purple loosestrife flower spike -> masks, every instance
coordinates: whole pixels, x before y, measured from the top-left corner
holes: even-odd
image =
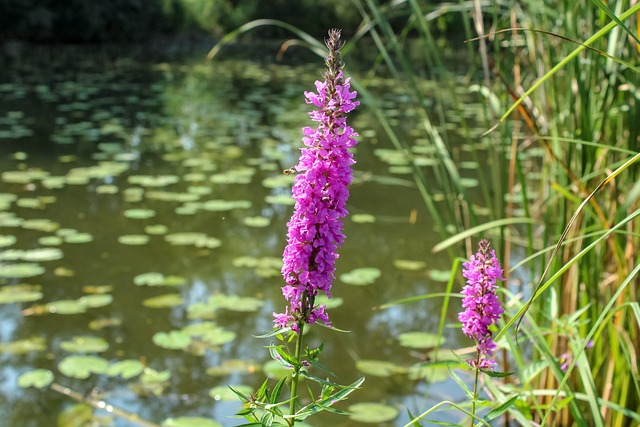
[[[356,92],[350,90],[350,79],[343,76],[340,50],[343,46],[339,30],[332,29],[326,42],[328,53],[325,60],[327,69],[324,82],[315,81],[316,92],[305,92],[306,102],[315,106],[316,110],[309,113],[310,118],[318,124],[316,128],[306,127],[302,129],[305,148],[302,148],[299,163],[294,169],[298,172],[293,186],[294,212],[288,224],[288,242],[283,255],[282,274],[286,284],[281,290],[288,303],[285,313],[274,313],[274,325],[279,328],[289,326],[298,333],[301,323],[313,323],[318,320],[330,325],[324,306],[313,304],[320,290],[330,297],[335,268],[335,261],[338,257],[337,250],[345,239],[342,229],[342,219],[347,215],[346,202],[349,196],[348,187],[352,180],[351,165],[356,163],[348,149],[355,146],[357,133],[346,124],[345,114],[353,110],[360,103],[354,100]]]
[[[463,275],[467,280],[462,292],[464,296],[462,304],[464,311],[458,314],[458,318],[462,323],[462,329],[463,333],[476,341],[477,351],[477,358],[468,361],[473,368],[486,369],[493,369],[496,363],[491,357],[496,347],[492,339],[492,333],[489,327],[497,322],[504,310],[495,292],[498,280],[504,281],[502,269],[495,255],[495,251],[490,249],[490,242],[482,239],[479,243],[479,249],[477,253],[471,256],[470,261],[463,264]]]

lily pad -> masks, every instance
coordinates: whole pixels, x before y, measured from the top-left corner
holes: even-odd
[[[209,375],[219,377],[225,376],[237,373],[240,374],[250,374],[254,373],[260,369],[260,367],[255,365],[254,362],[245,360],[235,359],[224,359],[221,365],[211,367],[206,370],[206,373]]]
[[[229,211],[235,209],[247,209],[251,207],[252,203],[248,200],[210,200],[202,204],[202,209],[208,211],[215,211],[213,212],[222,211]]]
[[[395,267],[401,270],[416,271],[426,268],[426,262],[422,261],[413,260],[395,259],[393,263]]]
[[[22,388],[28,388],[32,387],[37,388],[43,388],[49,386],[53,382],[54,378],[54,373],[47,369],[36,369],[24,373],[19,376],[17,382],[18,386]]]
[[[447,340],[443,337],[439,337],[435,334],[424,332],[417,331],[415,332],[407,332],[403,333],[398,336],[399,344],[404,347],[420,349],[424,349],[433,348],[441,345]]]
[[[149,225],[145,227],[145,233],[146,233],[150,235],[163,235],[167,233],[168,229],[168,227],[164,225],[158,224],[156,225]]]
[[[58,368],[61,373],[69,377],[81,379],[87,379],[92,374],[104,374],[107,372],[109,365],[105,359],[95,356],[69,356],[65,358],[59,363]]]
[[[31,352],[38,352],[46,350],[46,343],[44,337],[30,337],[32,338],[23,339],[4,343],[0,343],[0,354],[23,354]]]
[[[377,268],[371,267],[365,267],[361,268],[357,268],[347,273],[340,275],[340,280],[345,283],[352,285],[363,286],[371,284],[375,282],[381,275],[381,270]]]
[[[196,245],[200,242],[204,242],[208,237],[205,233],[199,232],[182,232],[176,233],[169,234],[164,237],[167,242],[173,245],[179,246],[192,245]]]
[[[325,295],[318,295],[315,299],[315,304],[318,305],[323,305],[328,309],[333,309],[338,307],[342,305],[344,302],[343,298],[337,297],[329,298]]]
[[[129,235],[123,235],[118,237],[118,242],[124,245],[137,246],[145,245],[150,242],[150,237],[145,234],[133,234]]]
[[[434,281],[439,282],[445,283],[449,281],[451,277],[451,271],[449,270],[430,270],[428,274],[429,278]]]
[[[231,388],[235,389],[237,391],[246,395],[250,395],[253,391],[252,387],[245,385],[227,385],[215,387],[209,390],[209,396],[218,401],[238,401],[238,396]]]
[[[10,246],[16,243],[17,239],[15,236],[11,235],[0,235],[0,248],[2,248]]]
[[[397,374],[405,372],[405,369],[397,365],[390,362],[377,360],[367,360],[364,359],[356,361],[356,369],[361,372],[367,375],[381,377],[388,377]]]
[[[88,243],[94,240],[93,236],[89,233],[74,232],[76,233],[69,234],[64,236],[64,240],[66,243],[73,244],[79,244]]]
[[[373,215],[367,214],[354,214],[350,216],[351,220],[352,221],[356,223],[375,223],[377,218]]]
[[[143,300],[142,304],[146,307],[153,308],[169,308],[183,304],[183,300],[180,294],[174,293],[165,294]]]
[[[243,223],[248,226],[251,227],[259,228],[266,227],[270,225],[270,219],[265,217],[259,216],[255,216],[251,217],[247,217],[243,219]]]
[[[171,371],[167,370],[163,371],[157,371],[151,368],[145,368],[139,380],[144,384],[155,384],[164,382],[169,380],[171,376]]]
[[[184,349],[188,347],[192,342],[192,338],[188,335],[182,332],[183,331],[174,330],[167,333],[165,332],[159,332],[155,334],[152,339],[154,343],[160,347],[168,349]]]
[[[413,381],[422,381],[426,380],[430,383],[434,383],[447,381],[450,377],[449,369],[441,367],[427,366],[415,366],[408,369],[408,378]]]
[[[46,232],[53,232],[57,230],[60,226],[59,224],[51,220],[47,219],[30,219],[24,221],[21,226],[22,228],[26,229],[39,231]]]
[[[78,302],[82,305],[88,308],[96,308],[106,306],[110,304],[113,300],[113,296],[109,294],[95,294],[83,296],[78,299]]]
[[[56,248],[41,248],[25,251],[22,257],[22,261],[32,262],[36,262],[58,260],[63,258],[63,253],[60,249]]]
[[[218,330],[204,334],[201,338],[203,341],[213,346],[221,346],[235,340],[237,336],[235,332],[221,328],[218,329]]]
[[[279,195],[267,195],[265,198],[265,202],[269,204],[280,205],[290,206],[295,204],[295,200],[293,199],[291,195],[286,194],[283,194]]]
[[[176,418],[168,418],[162,423],[161,427],[221,427],[223,425],[209,418],[197,417],[180,417]]]
[[[125,379],[129,379],[137,376],[141,374],[144,370],[144,365],[139,360],[132,359],[128,360],[123,360],[110,365],[106,373],[108,376],[113,377],[119,376]]]
[[[393,420],[399,415],[399,411],[395,408],[391,406],[378,403],[358,403],[348,406],[349,418],[356,422],[378,424]]]
[[[109,347],[109,345],[107,341],[100,337],[86,336],[76,336],[69,340],[60,342],[60,347],[65,351],[77,353],[97,353],[106,351]]]
[[[123,215],[128,218],[133,219],[148,219],[153,217],[157,214],[154,210],[150,209],[128,209],[123,212]]]
[[[20,284],[22,285],[3,286],[5,287],[0,288],[0,304],[19,303],[36,301],[42,298],[43,296],[42,292],[40,292],[40,287],[36,286]]]
[[[44,273],[46,269],[40,265],[36,263],[16,263],[14,264],[0,264],[0,277],[10,278],[15,279],[34,277]]]

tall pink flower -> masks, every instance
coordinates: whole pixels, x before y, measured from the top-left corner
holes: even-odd
[[[495,255],[495,251],[490,249],[490,242],[482,239],[479,243],[479,249],[477,253],[471,256],[470,261],[463,264],[463,275],[467,280],[462,292],[464,296],[462,306],[465,310],[458,315],[458,319],[462,322],[462,329],[463,333],[476,341],[477,351],[477,358],[468,361],[472,367],[483,369],[493,369],[496,363],[491,357],[496,347],[492,339],[492,333],[489,327],[498,321],[504,310],[495,292],[498,280],[504,281],[502,269]]]
[[[302,140],[306,147],[302,149],[299,162],[295,169],[299,173],[296,177],[293,188],[294,212],[288,224],[288,243],[284,251],[282,272],[286,285],[281,289],[289,304],[284,313],[274,313],[276,327],[291,326],[294,331],[299,331],[299,322],[313,323],[317,320],[330,324],[324,306],[313,304],[320,290],[330,297],[335,268],[335,261],[338,257],[337,250],[345,239],[342,229],[342,220],[347,214],[346,204],[349,194],[348,187],[352,179],[351,165],[355,162],[349,148],[355,146],[357,133],[346,124],[345,114],[353,110],[360,103],[354,100],[356,92],[350,90],[350,79],[343,77],[340,49],[343,45],[340,39],[340,30],[329,30],[329,37],[326,41],[328,52],[325,62],[327,69],[324,82],[315,81],[316,92],[305,92],[306,102],[318,108],[308,114],[318,124],[316,129],[304,127]]]

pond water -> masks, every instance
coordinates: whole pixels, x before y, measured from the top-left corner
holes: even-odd
[[[67,388],[87,401],[104,402],[158,426],[170,418],[205,417],[228,427],[241,422],[230,417],[241,405],[225,391],[227,383],[256,389],[266,376],[276,375],[265,347],[270,342],[253,337],[271,330],[272,312],[284,310],[279,271],[291,210],[290,187],[294,176],[281,172],[297,163],[302,126],[310,125],[303,96],[321,72],[322,60],[306,65],[269,64],[222,58],[210,64],[200,56],[167,62],[119,59],[85,51],[73,53],[45,49],[6,61],[0,73],[0,415],[5,426],[137,425],[110,412],[81,404],[57,391]],[[448,258],[432,256],[429,249],[439,240],[411,177],[407,156],[397,155],[367,107],[362,105],[348,119],[360,135],[345,231],[347,238],[338,261],[331,318],[335,326],[352,331],[347,334],[312,327],[308,342],[326,342],[321,361],[335,373],[337,381],[347,385],[363,375],[367,377],[362,390],[355,392],[341,409],[360,402],[383,403],[398,410],[397,418],[377,425],[402,425],[408,421],[407,408],[416,414],[442,400],[463,397],[444,369],[428,371],[428,379],[416,379],[408,369],[425,358],[429,343],[400,343],[401,334],[413,331],[436,333],[442,301],[437,298],[383,310],[374,308],[395,299],[444,291],[450,265]],[[407,96],[391,79],[366,82],[391,119],[418,148],[413,158],[428,170],[433,154],[416,138],[418,126],[406,105]],[[20,376],[35,369],[48,369],[54,376],[53,388],[21,388],[17,383],[44,378]],[[367,425],[331,414],[308,419],[311,425]],[[445,328],[446,349],[470,345],[455,328]],[[458,307],[455,299],[448,320],[453,324]]]

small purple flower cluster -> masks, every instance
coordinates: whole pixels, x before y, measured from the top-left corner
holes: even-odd
[[[470,261],[463,264],[463,275],[467,280],[462,292],[464,296],[462,306],[465,310],[458,315],[458,319],[462,322],[462,329],[463,333],[476,341],[477,351],[477,358],[468,361],[473,368],[482,369],[493,369],[496,363],[491,357],[496,347],[492,339],[492,333],[489,327],[497,322],[504,310],[495,292],[497,288],[497,280],[506,280],[502,277],[503,271],[495,255],[495,251],[490,249],[490,242],[482,239],[479,243],[479,249],[477,253],[471,256]]]
[[[339,30],[330,30],[326,44],[329,51],[325,61],[327,68],[324,82],[315,81],[317,93],[305,92],[306,102],[314,105],[318,109],[309,113],[311,119],[318,124],[317,128],[304,127],[302,140],[306,147],[301,150],[301,157],[295,170],[301,173],[296,176],[293,188],[294,212],[288,224],[288,243],[284,251],[282,273],[286,283],[282,291],[289,304],[284,313],[274,313],[276,328],[289,326],[298,333],[300,323],[313,323],[318,320],[330,325],[324,306],[313,304],[320,290],[330,297],[335,268],[335,261],[338,257],[337,250],[345,239],[342,229],[342,219],[347,215],[346,202],[349,196],[348,187],[352,179],[351,165],[355,162],[349,148],[355,146],[357,133],[346,124],[345,114],[353,110],[360,103],[354,100],[356,92],[350,90],[350,78],[343,78],[340,50],[342,46]]]

